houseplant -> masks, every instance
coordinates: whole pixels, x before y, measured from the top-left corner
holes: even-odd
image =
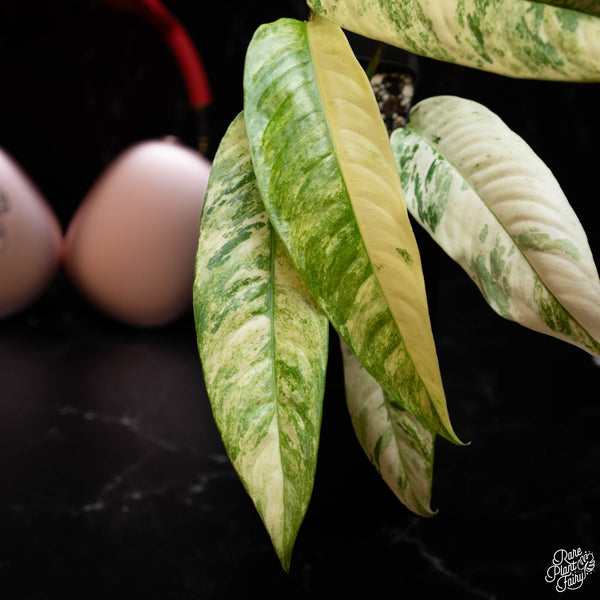
[[[330,323],[342,340],[348,406],[359,442],[386,482],[409,510],[429,516],[435,438],[438,434],[460,445],[447,410],[429,317],[419,253],[406,209],[477,284],[492,308],[505,317],[573,344],[594,355],[600,354],[600,283],[584,231],[551,173],[524,143],[486,108],[467,99],[443,96],[425,100],[413,108],[408,126],[388,136],[366,75],[354,56],[341,28],[430,57],[514,77],[586,81],[600,81],[600,10],[584,0],[544,2],[439,1],[310,0],[311,16],[307,22],[285,19],[259,27],[249,45],[244,76],[244,112],[233,121],[215,157],[201,223],[194,289],[194,305],[200,357],[213,414],[231,460],[263,520],[284,568],[289,569],[292,548],[310,499],[317,457]]]

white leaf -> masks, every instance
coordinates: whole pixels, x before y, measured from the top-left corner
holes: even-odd
[[[391,140],[410,212],[450,256],[461,265],[479,287],[489,304],[501,315],[538,331],[555,336],[578,346],[595,355],[600,354],[600,281],[584,229],[551,172],[527,144],[494,114],[480,104],[453,96],[441,96],[424,100],[412,109],[408,128],[394,131]]]

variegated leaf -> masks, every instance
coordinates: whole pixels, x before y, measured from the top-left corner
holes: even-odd
[[[394,132],[391,139],[410,212],[452,258],[460,264],[475,282],[490,305],[501,315],[533,329],[572,343],[595,355],[600,355],[600,282],[585,232],[554,176],[529,146],[494,114],[480,104],[453,96],[440,96],[424,100],[413,107],[408,128]]]
[[[341,345],[342,351],[347,403],[353,426],[359,442],[372,463],[393,492],[407,508],[422,516],[430,516],[434,514],[430,507],[431,497],[435,434],[422,425],[410,413],[399,408],[362,366],[342,340]]]
[[[525,0],[307,0],[311,8],[348,30],[428,57],[514,77],[556,80],[587,81],[600,81],[600,19],[595,11],[589,9],[590,14],[554,5],[563,4],[572,6],[584,3],[572,1],[543,3]]]
[[[317,307],[269,222],[257,188],[250,158],[244,121],[241,115],[232,124],[222,141],[213,163],[201,221],[194,288],[194,307],[199,351],[206,385],[214,416],[229,456],[263,520],[284,568],[288,569],[293,544],[309,503],[314,479],[321,420],[328,344],[328,321]]]
[[[406,209],[388,137],[366,75],[354,57],[342,31],[328,20],[317,17],[308,23],[285,19],[258,28],[248,49],[244,79],[246,123],[257,181],[272,222],[316,300],[356,356],[395,401],[440,434],[458,443],[449,421],[429,316],[419,253]]]

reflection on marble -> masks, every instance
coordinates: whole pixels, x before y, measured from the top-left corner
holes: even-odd
[[[120,326],[97,314],[74,294],[65,280],[59,280],[43,303],[3,324],[0,350],[0,526],[0,588],[3,600],[64,597],[232,598],[259,591],[268,597],[306,598],[332,585],[341,593],[384,593],[465,598],[551,597],[543,576],[556,548],[581,547],[598,552],[597,509],[600,498],[600,445],[596,431],[600,410],[596,396],[584,392],[600,378],[600,367],[583,353],[511,326],[485,310],[478,295],[446,265],[449,279],[442,285],[458,287],[459,304],[432,302],[440,359],[455,427],[471,445],[459,448],[440,439],[436,451],[433,505],[440,512],[429,520],[415,516],[401,506],[375,473],[354,438],[344,402],[340,358],[335,344],[331,348],[320,455],[313,498],[298,538],[289,575],[282,572],[262,524],[226,456],[213,421],[202,380],[191,315],[163,330],[141,331]],[[598,594],[599,579],[592,573],[577,596]]]

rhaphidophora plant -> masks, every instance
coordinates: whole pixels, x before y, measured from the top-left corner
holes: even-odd
[[[600,355],[600,282],[585,232],[555,178],[528,145],[483,105],[455,96],[430,97],[412,107],[407,125],[388,135],[368,78],[341,28],[417,54],[511,77],[572,81],[600,81],[600,3],[588,0],[307,0],[311,11],[307,22],[285,18],[258,28],[248,48],[245,66],[243,110],[230,126],[215,155],[201,221],[194,288],[194,307],[200,359],[214,417],[229,456],[266,527],[283,567],[289,569],[292,548],[311,497],[319,442],[330,324],[341,340],[347,403],[357,438],[382,477],[406,507],[420,515],[431,515],[430,503],[435,435],[461,445],[450,421],[429,316],[421,261],[408,213],[474,281],[491,307],[501,316],[573,344],[593,355]]]

